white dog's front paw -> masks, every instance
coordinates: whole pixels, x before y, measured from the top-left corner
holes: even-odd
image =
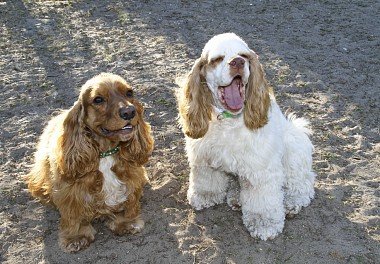
[[[294,195],[286,195],[285,198],[285,206],[286,214],[289,216],[293,216],[299,213],[303,207],[307,207],[311,202],[312,199],[314,195],[314,193],[310,193],[312,194]]]
[[[193,192],[189,190],[187,196],[189,202],[191,206],[197,210],[199,210],[210,207],[217,204],[223,203],[226,196],[226,194],[225,193],[221,193],[203,192],[204,193]]]
[[[247,217],[243,216],[243,221],[249,232],[252,237],[257,237],[265,241],[265,240],[270,239],[274,239],[277,235],[281,233],[284,227],[284,219],[279,220],[267,218],[263,218],[262,216],[257,215],[254,217]]]

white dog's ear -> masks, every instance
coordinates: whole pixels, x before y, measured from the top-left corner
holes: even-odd
[[[192,138],[200,138],[204,136],[208,129],[210,119],[211,121],[212,107],[212,103],[213,99],[212,94],[206,83],[204,78],[201,74],[202,68],[206,62],[200,58],[195,61],[191,71],[183,82],[182,84],[177,82],[181,88],[177,96],[178,98],[178,105],[180,118],[183,131],[186,135]]]
[[[268,111],[270,103],[269,89],[267,82],[265,78],[265,74],[260,63],[256,54],[252,50],[250,61],[249,59],[250,74],[247,86],[246,93],[246,98],[244,110],[244,120],[246,127],[252,130],[257,129],[265,125],[268,121]]]

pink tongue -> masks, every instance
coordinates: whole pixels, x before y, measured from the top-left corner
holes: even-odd
[[[224,90],[224,98],[227,105],[230,109],[234,110],[238,110],[242,108],[244,102],[239,90],[240,81],[239,79],[235,79],[231,84],[231,85],[225,87]]]

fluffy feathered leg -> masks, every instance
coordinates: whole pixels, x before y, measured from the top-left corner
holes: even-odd
[[[253,237],[258,237],[263,240],[272,239],[280,233],[282,232],[284,226],[285,212],[283,202],[283,194],[281,181],[270,181],[262,182],[257,186],[253,186],[250,181],[246,180],[241,181],[241,189],[240,198],[242,206],[243,221],[248,230]]]
[[[189,187],[187,195],[189,202],[196,210],[200,210],[217,204],[223,203],[225,199],[228,185],[228,176],[223,172],[215,170],[208,166],[204,165],[202,166],[199,165],[191,167]]]

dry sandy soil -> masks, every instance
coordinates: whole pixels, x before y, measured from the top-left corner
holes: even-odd
[[[357,1],[199,1],[195,0],[129,1],[56,1],[0,0],[0,90],[1,94],[0,115],[0,262],[7,263],[316,263],[380,263],[379,161],[380,153],[379,127],[380,121],[380,2],[375,0]],[[186,202],[187,181],[189,170],[184,149],[184,140],[177,123],[176,103],[173,93],[176,88],[174,78],[187,72],[209,38],[216,34],[231,31],[239,35],[258,53],[282,109],[310,119],[314,132],[312,139],[315,146],[314,168],[318,175],[315,201],[294,218],[287,220],[283,233],[272,241],[262,241],[251,238],[243,225],[240,212],[232,211],[226,204],[195,212]],[[68,254],[61,251],[57,243],[58,213],[54,208],[44,207],[29,196],[22,178],[29,171],[38,136],[54,111],[70,107],[76,99],[78,89],[86,80],[103,71],[113,72],[123,76],[134,86],[145,105],[147,120],[152,124],[156,141],[155,151],[147,167],[152,184],[146,188],[142,203],[146,227],[141,234],[121,237],[114,236],[100,221],[94,224],[98,232],[95,242],[87,249],[77,254]]]

